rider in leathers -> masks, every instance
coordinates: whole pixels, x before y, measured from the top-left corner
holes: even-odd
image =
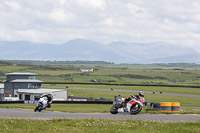
[[[144,93],[143,91],[139,91],[139,95],[133,95],[135,96],[137,100],[141,98],[141,100],[142,98],[145,102]],[[132,98],[131,97],[127,97],[125,100],[125,104],[124,107],[126,107],[126,105]]]
[[[51,94],[45,94],[41,95],[41,98],[45,98],[46,96],[47,100],[47,105],[48,106],[44,107],[45,110],[46,107],[51,108],[51,104],[53,99],[53,95]]]

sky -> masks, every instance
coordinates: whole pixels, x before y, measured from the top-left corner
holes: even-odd
[[[74,39],[86,39],[105,44],[115,41],[123,41],[132,43],[165,42],[182,46],[194,48],[196,50],[200,52],[200,0],[0,0],[0,41],[15,41],[22,40],[37,43],[44,43],[61,44]]]

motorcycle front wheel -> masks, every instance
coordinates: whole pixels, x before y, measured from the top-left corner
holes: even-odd
[[[36,112],[38,110],[40,106],[35,106],[37,107],[33,110]]]
[[[130,114],[132,115],[136,115],[137,114],[142,110],[142,106],[138,104],[136,104],[132,106],[130,110]]]
[[[118,106],[117,104],[116,104],[112,106],[110,110],[110,113],[113,114],[117,114],[118,112],[119,107]]]

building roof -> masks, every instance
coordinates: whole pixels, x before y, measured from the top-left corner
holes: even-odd
[[[13,75],[11,76],[22,75],[25,76],[23,75],[30,76],[37,76],[39,74],[33,73],[22,73],[18,72],[15,72],[11,73],[7,73],[4,75],[8,76]]]
[[[32,94],[40,94],[51,93],[63,91],[67,91],[68,90],[60,89],[18,89],[19,90],[16,92],[21,93],[25,94],[23,93]]]
[[[93,70],[93,68],[80,68],[80,70]]]
[[[44,81],[33,79],[18,79],[10,81],[13,83],[25,83],[23,82],[28,83],[42,83]]]
[[[0,89],[4,88],[4,84],[0,84]]]

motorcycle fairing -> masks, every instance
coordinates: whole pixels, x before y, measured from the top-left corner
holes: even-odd
[[[127,109],[129,113],[131,108],[134,104],[135,105],[138,104],[143,107],[144,106],[142,102],[139,100],[134,99],[132,100],[131,101],[127,103]]]

